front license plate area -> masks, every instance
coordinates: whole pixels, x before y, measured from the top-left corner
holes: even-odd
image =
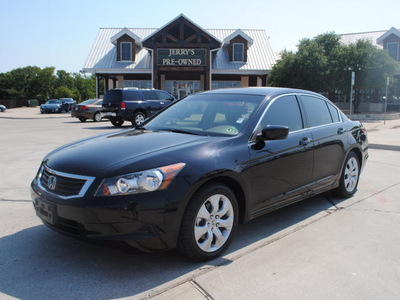
[[[55,206],[44,202],[38,199],[35,199],[35,205],[36,215],[47,223],[52,224],[54,223],[55,207]]]

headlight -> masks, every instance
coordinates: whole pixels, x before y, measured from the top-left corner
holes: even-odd
[[[162,167],[124,175],[104,179],[100,185],[95,195],[96,196],[113,196],[122,195],[143,193],[166,189],[179,172],[187,165],[183,163],[178,163],[171,165]]]

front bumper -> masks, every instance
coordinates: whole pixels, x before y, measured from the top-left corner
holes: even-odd
[[[177,207],[167,205],[162,195],[166,191],[135,195],[116,197],[95,197],[88,196],[80,198],[62,199],[54,196],[39,188],[36,178],[31,185],[31,197],[36,214],[47,226],[57,231],[75,238],[87,240],[117,241],[126,243],[143,251],[150,252],[171,249],[176,247],[180,219]],[[86,194],[94,194],[90,190]],[[171,196],[166,193],[167,198]]]

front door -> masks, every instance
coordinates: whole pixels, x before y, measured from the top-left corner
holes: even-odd
[[[309,185],[312,181],[313,163],[312,135],[310,131],[304,128],[303,121],[296,95],[286,95],[272,100],[257,129],[259,131],[269,125],[281,125],[289,127],[289,134],[287,138],[283,140],[268,140],[263,143],[252,141],[249,145],[249,149],[252,165],[252,204],[255,214],[276,205],[283,201],[291,199],[309,191]]]

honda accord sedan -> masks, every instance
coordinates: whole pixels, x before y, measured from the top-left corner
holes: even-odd
[[[91,240],[104,240],[123,243],[146,252],[177,248],[185,255],[197,260],[212,259],[222,254],[228,247],[234,236],[238,225],[263,214],[328,190],[333,190],[340,198],[350,197],[356,192],[360,174],[368,157],[368,143],[366,131],[361,123],[349,120],[332,102],[320,95],[309,91],[279,88],[243,88],[209,91],[189,96],[174,103],[147,120],[138,127],[92,137],[69,144],[53,151],[45,157],[31,186],[33,204],[37,215],[48,227],[71,236]]]

